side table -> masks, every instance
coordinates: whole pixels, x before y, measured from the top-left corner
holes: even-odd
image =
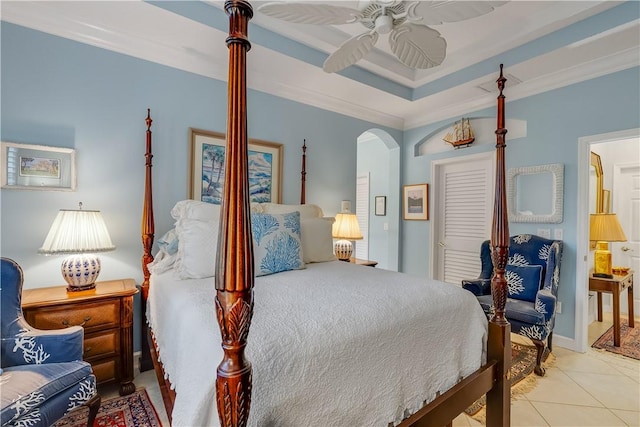
[[[119,392],[121,396],[135,392],[133,365],[133,297],[138,291],[133,278],[109,281],[97,282],[95,290],[68,294],[65,286],[31,289],[23,290],[22,301],[23,311],[26,321],[33,327],[46,330],[57,329],[77,325],[84,326],[84,348],[83,359],[91,364],[98,383],[103,384],[114,382],[120,382]]]
[[[374,267],[378,264],[378,263],[379,262],[370,260],[358,259],[353,257],[349,259],[350,263],[353,263],[359,265]]]
[[[620,295],[626,288],[628,293],[628,326],[634,328],[634,310],[633,287],[633,270],[623,275],[614,275],[612,279],[606,278],[594,277],[591,271],[589,278],[589,290],[597,292],[597,311],[598,321],[602,323],[602,292],[611,293],[613,297],[613,318],[614,346],[620,346],[620,328],[621,324],[620,315]]]

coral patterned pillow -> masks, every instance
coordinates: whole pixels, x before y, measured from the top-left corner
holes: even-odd
[[[529,265],[519,266],[507,264],[505,273],[508,289],[508,294],[510,298],[534,302],[535,300],[537,293],[541,286],[542,266],[538,265]]]
[[[255,213],[251,215],[254,253],[255,276],[261,276],[291,270],[301,269],[305,267],[301,242],[300,225],[300,212],[293,212],[284,214],[271,214]]]

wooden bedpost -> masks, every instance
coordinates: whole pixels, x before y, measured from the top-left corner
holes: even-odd
[[[304,139],[302,149],[302,158],[301,181],[301,189],[300,204],[306,204],[306,148],[307,150],[306,143],[306,139]]]
[[[147,109],[148,114],[145,120],[147,126],[146,137],[145,170],[146,172],[141,230],[141,234],[143,246],[142,267],[143,275],[143,281],[141,285],[141,344],[140,371],[143,372],[153,368],[153,365],[150,353],[150,347],[151,343],[147,343],[148,328],[145,317],[147,300],[149,289],[149,282],[150,274],[147,265],[153,261],[152,248],[154,240],[154,225],[152,189],[152,139],[150,109]]]
[[[250,216],[250,198],[248,180],[248,150],[246,102],[246,53],[251,48],[248,38],[248,24],[253,15],[253,9],[247,0],[226,0],[224,9],[229,17],[229,35],[226,41],[229,51],[228,114],[225,165],[225,179],[218,242],[215,275],[216,298],[215,302],[217,318],[221,332],[224,357],[217,369],[216,398],[220,422],[222,427],[243,427],[247,425],[251,401],[252,369],[244,355],[253,309],[254,264]]]
[[[491,254],[494,270],[494,275],[491,283],[494,309],[494,313],[489,324],[488,360],[499,360],[496,369],[496,382],[491,390],[487,394],[487,426],[510,426],[510,386],[511,382],[509,369],[511,364],[510,326],[504,314],[507,297],[507,284],[505,276],[505,268],[508,260],[509,240],[509,232],[507,210],[505,178],[505,136],[507,132],[505,125],[505,97],[503,93],[506,79],[503,75],[503,65],[500,64],[500,76],[497,81],[499,91],[497,112],[496,147],[496,172],[495,195],[491,241]]]

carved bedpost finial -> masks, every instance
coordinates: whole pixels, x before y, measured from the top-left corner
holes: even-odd
[[[145,119],[147,126],[147,131],[150,131],[151,125],[153,120],[151,119],[150,114],[150,108],[147,109],[148,114],[146,119]]]
[[[500,75],[497,81],[499,92],[499,96],[503,96],[503,93],[502,93],[505,86],[505,84],[507,80],[503,75],[503,64],[500,64]]]
[[[300,203],[305,205],[306,201],[306,148],[307,150],[306,143],[306,139],[303,139],[302,153],[302,158],[301,181],[301,192]]]

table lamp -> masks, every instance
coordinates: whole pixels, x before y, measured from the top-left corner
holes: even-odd
[[[363,239],[357,220],[356,214],[351,213],[340,213],[335,216],[335,221],[332,228],[332,238],[339,239],[334,246],[335,253],[338,259],[344,261],[349,261],[353,251],[352,240],[359,240]]]
[[[603,278],[612,278],[612,256],[608,246],[608,242],[623,242],[627,240],[623,230],[619,222],[615,213],[598,213],[590,215],[590,240],[596,241],[596,249],[594,253],[594,261],[593,276]]]
[[[115,249],[100,211],[88,210],[82,210],[82,202],[77,210],[60,210],[54,221],[42,246],[37,252],[45,255],[62,254],[69,254],[62,262],[61,269],[64,280],[68,283],[67,292],[75,292],[95,289],[95,282],[100,272],[101,264],[96,253],[110,251]]]

